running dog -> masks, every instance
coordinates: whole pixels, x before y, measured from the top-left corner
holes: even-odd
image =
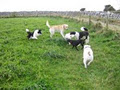
[[[37,37],[41,35],[42,33],[40,29],[38,30],[39,29],[32,31],[34,32],[30,32],[29,29],[26,29],[27,34],[28,32],[28,37],[27,35],[28,39],[39,39]]]
[[[50,26],[48,20],[46,23],[46,26],[48,26],[50,34],[51,39],[52,37],[53,36],[55,32],[60,32],[60,33],[64,39],[64,32],[67,28],[68,30],[68,25],[67,24],[57,25]]]
[[[69,43],[70,44],[74,47],[71,48],[74,48],[75,46],[76,50],[78,50],[77,46],[81,44],[83,50],[84,42],[84,40],[71,40],[69,39],[67,40]]]
[[[84,45],[83,56],[83,63],[86,69],[89,64],[90,66],[90,64],[93,60],[93,52],[90,45]]]

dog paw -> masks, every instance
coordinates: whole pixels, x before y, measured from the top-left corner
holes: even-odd
[[[84,67],[87,68],[87,66]]]

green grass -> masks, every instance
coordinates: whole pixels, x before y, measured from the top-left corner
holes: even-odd
[[[119,90],[120,88],[120,34],[115,33],[112,31],[107,31],[98,29],[96,30],[90,26],[84,23],[78,22],[74,20],[57,17],[31,17],[29,18],[1,18],[0,21],[0,89],[13,89],[40,90]],[[68,45],[67,43],[62,37],[59,33],[55,33],[55,34],[51,40],[49,36],[51,34],[49,33],[48,28],[45,24],[48,19],[50,24],[51,25],[67,23],[69,25],[69,29],[64,32],[66,33],[72,31],[80,31],[80,27],[84,25],[85,27],[89,28],[90,36],[90,44],[94,52],[94,60],[91,64],[87,69],[84,68],[82,56],[83,50],[81,50],[81,47],[78,47],[79,51],[75,50],[77,49],[72,49],[72,46]],[[31,32],[32,31],[37,28],[41,28],[42,30],[43,35],[39,36],[39,40],[28,40],[26,36],[28,35],[25,31],[26,28],[29,28]]]

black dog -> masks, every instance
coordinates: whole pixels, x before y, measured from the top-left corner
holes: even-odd
[[[83,49],[85,41],[83,40],[72,40],[68,39],[67,41],[74,47],[71,48],[74,48],[75,47],[77,51],[78,49],[77,47],[80,43],[82,47],[82,49]]]

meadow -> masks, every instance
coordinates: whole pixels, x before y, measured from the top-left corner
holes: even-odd
[[[86,23],[77,21],[72,19],[57,17],[28,17],[24,18],[20,17],[22,18],[0,18],[0,89],[3,90],[59,90],[119,90],[120,88],[120,36],[119,32],[114,31],[110,30],[106,30],[105,28],[98,28],[93,26],[95,25],[89,25]],[[50,38],[50,34],[48,28],[45,24],[47,20],[49,21],[50,25],[62,24],[65,23],[69,25],[69,28],[63,33],[67,33],[71,31],[81,31],[80,27],[84,26],[88,28],[89,29],[90,37],[90,44],[93,50],[94,54],[94,60],[91,64],[87,69],[84,68],[82,55],[83,51],[80,46],[79,48],[78,46],[79,51],[78,52],[75,48],[73,49],[72,50],[72,46],[67,43],[58,32],[54,34],[53,38]],[[32,31],[36,29],[42,29],[42,35],[38,37],[38,40],[28,40],[27,38],[27,34],[25,30],[27,28],[31,30],[29,31]]]

